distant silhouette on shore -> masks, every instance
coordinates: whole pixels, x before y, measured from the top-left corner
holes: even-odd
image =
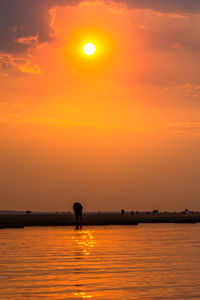
[[[82,227],[81,223],[82,217],[82,212],[83,208],[81,204],[79,202],[75,202],[73,205],[74,214],[76,219],[76,229],[78,229]]]

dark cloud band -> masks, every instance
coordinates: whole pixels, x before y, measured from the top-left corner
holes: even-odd
[[[56,5],[77,4],[79,1],[61,0],[7,0],[0,0],[0,52],[6,52],[13,53],[22,52],[26,50],[31,45],[26,43],[25,44],[16,42],[22,37],[36,36],[38,33],[38,42],[42,42],[50,40],[51,27],[49,26],[50,22],[50,15],[48,12],[50,8]]]
[[[150,9],[166,13],[193,13],[200,12],[200,1],[198,0],[123,0],[127,5],[133,8],[140,9]],[[120,2],[120,0],[116,1]]]
[[[17,53],[26,51],[27,48],[32,46],[30,42],[23,43],[18,41],[23,37],[27,38],[32,37],[33,41],[36,35],[39,43],[46,41],[50,41],[51,27],[49,26],[50,22],[50,16],[48,12],[50,8],[56,5],[60,6],[69,4],[70,5],[75,5],[82,1],[80,0],[0,0],[0,52],[9,53]],[[163,12],[178,13],[193,13],[200,12],[200,0],[122,0],[124,1],[117,0],[114,2],[122,2],[128,5],[128,7],[139,9],[150,9]]]

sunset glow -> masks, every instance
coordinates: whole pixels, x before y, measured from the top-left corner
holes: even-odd
[[[181,209],[187,206],[187,199],[191,199],[194,209],[198,209],[200,193],[197,178],[200,171],[199,157],[200,145],[200,101],[199,36],[200,14],[190,1],[182,0],[186,4],[181,8],[174,0],[167,4],[163,1],[135,1],[46,1],[14,1],[16,12],[14,19],[10,14],[10,1],[3,1],[7,16],[0,9],[0,27],[3,31],[0,35],[0,114],[1,164],[0,179],[3,183],[0,192],[0,197],[7,200],[2,205],[6,210],[11,208],[39,210],[70,210],[72,199],[84,199],[88,210],[117,210],[122,208],[135,210],[168,209]],[[18,173],[20,166],[24,166],[24,172]]]
[[[200,84],[200,0],[0,0],[0,234],[0,257],[3,268],[0,277],[0,299],[66,299],[73,300],[90,299],[94,300],[159,299],[199,299],[200,247]]]

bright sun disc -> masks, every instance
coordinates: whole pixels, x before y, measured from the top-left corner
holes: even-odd
[[[95,53],[96,49],[95,45],[91,43],[88,43],[84,45],[83,50],[86,55],[93,55]]]

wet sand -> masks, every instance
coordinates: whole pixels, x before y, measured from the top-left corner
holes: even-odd
[[[154,213],[147,214],[143,213],[135,214],[125,213],[125,215],[121,215],[120,213],[93,213],[89,214],[83,214],[82,225],[132,225],[136,225],[140,223],[193,223],[200,222],[200,213],[189,213],[185,214],[181,213],[162,213],[152,214]],[[61,214],[63,213],[55,214],[33,214],[27,215],[0,215],[0,228],[6,228],[10,227],[15,228],[19,228],[25,226],[74,226],[76,222],[73,214]]]

